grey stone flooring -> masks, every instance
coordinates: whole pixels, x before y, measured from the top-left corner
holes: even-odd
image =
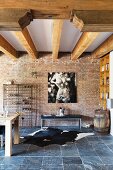
[[[95,134],[94,136],[90,136],[80,139],[80,140],[73,143],[69,142],[64,145],[57,145],[55,144],[43,147],[36,146],[28,144],[25,144],[13,145],[13,153],[12,157],[4,157],[4,148],[0,150],[0,170],[113,170],[113,137],[109,135],[105,135]],[[19,133],[23,136],[28,134],[38,129],[35,128],[22,128]]]

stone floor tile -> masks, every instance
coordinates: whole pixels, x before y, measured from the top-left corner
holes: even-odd
[[[19,165],[13,164],[7,164],[9,165],[5,164],[6,165],[2,164],[4,165],[0,165],[0,170],[20,170],[19,167],[20,169]]]
[[[56,145],[48,145],[50,146],[45,146],[44,149],[44,154],[47,156],[61,156],[61,150],[60,146]]]
[[[102,165],[103,163],[99,156],[81,156],[81,158],[84,164],[90,163],[96,165]]]
[[[42,165],[41,170],[64,170],[64,169],[63,165],[48,165],[47,166],[43,166]]]
[[[85,138],[89,141],[101,141],[101,139],[97,136],[88,136]]]
[[[69,144],[71,145],[67,145],[61,146],[61,150],[62,156],[79,156],[79,153],[77,148],[75,144]]]
[[[97,144],[99,145],[95,144],[93,146],[96,151],[97,155],[100,156],[113,156],[113,152],[111,151],[107,145],[103,144]]]
[[[18,145],[13,145],[12,151],[12,155],[15,156],[27,156],[27,153],[29,152],[27,152],[30,145],[28,144],[16,144]]]
[[[80,156],[98,156],[95,150],[92,146],[93,145],[89,145],[89,147],[85,146],[87,147],[78,147],[78,149]]]
[[[112,140],[113,142],[113,136],[109,135],[105,136],[101,136],[100,138],[103,140]]]
[[[105,165],[98,165],[88,164],[84,164],[85,170],[107,170]]]
[[[4,156],[5,152],[5,150],[4,149],[0,149],[0,157],[3,156]]]
[[[109,157],[105,156],[107,157],[100,156],[101,161],[102,159],[103,164],[108,165],[113,165],[113,157]]]
[[[0,157],[0,165],[1,165],[4,159],[4,157]]]
[[[35,166],[42,166],[42,161],[43,157],[24,157],[24,164],[26,164],[30,166],[32,165]]]
[[[104,170],[113,170],[113,165],[105,165],[105,167],[106,169]]]
[[[106,144],[109,148],[109,149],[113,151],[113,144]]]
[[[5,157],[2,163],[5,165],[11,165],[9,164],[14,165],[17,166],[15,165],[20,165],[24,164],[24,159],[23,158],[25,157],[10,156],[12,157]]]
[[[55,166],[59,165],[63,165],[63,162],[62,157],[50,157],[52,156],[48,157],[44,156],[46,157],[43,157],[43,160],[42,165],[47,165],[45,166],[52,165],[57,165]]]
[[[106,144],[113,144],[113,136],[105,136],[100,138],[102,139],[101,140]]]
[[[64,170],[85,170],[84,166],[82,165],[70,164],[66,165],[68,164],[64,164]]]
[[[89,144],[98,144],[96,143],[100,144],[104,143],[103,139],[102,141],[100,137],[96,136],[89,136],[85,138],[88,140]]]
[[[63,164],[82,164],[82,161],[80,157],[63,157]]]
[[[26,166],[27,170],[41,170],[41,166],[37,164],[33,165],[34,164],[29,164],[28,166],[27,164],[27,168]],[[20,170],[24,170],[24,166],[23,169],[18,169]],[[20,166],[20,168],[21,168],[21,167]]]
[[[30,146],[27,152],[28,156],[45,156],[45,151],[44,147],[40,147],[35,145],[30,145]]]

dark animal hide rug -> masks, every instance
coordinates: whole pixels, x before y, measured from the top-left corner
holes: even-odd
[[[73,142],[82,138],[90,135],[94,135],[94,133],[83,133],[79,131],[64,131],[60,129],[52,128],[47,128],[45,129],[41,129],[32,133],[27,135],[28,136],[22,137],[20,138],[24,139],[22,141],[23,144],[31,144],[36,145],[41,147],[46,146],[52,144],[56,144],[63,145],[67,142]]]

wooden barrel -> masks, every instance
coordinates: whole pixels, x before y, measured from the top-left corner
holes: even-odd
[[[94,127],[95,131],[100,132],[108,132],[110,127],[110,125],[109,112],[105,110],[97,110],[95,111],[94,122]]]

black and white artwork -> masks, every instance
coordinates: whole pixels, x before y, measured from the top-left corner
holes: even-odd
[[[50,72],[52,73],[48,73],[48,103],[76,103],[77,101],[77,97],[76,80],[76,74],[73,72]]]

